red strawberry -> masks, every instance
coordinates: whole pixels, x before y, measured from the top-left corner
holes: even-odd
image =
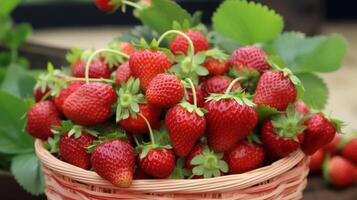
[[[342,143],[340,146],[341,149],[342,147],[341,155],[345,158],[357,165],[357,132],[352,134],[344,136],[343,140],[342,138]]]
[[[247,142],[243,141],[245,142],[238,143],[237,145],[225,152],[225,160],[227,161],[229,168],[229,173],[232,174],[237,174],[242,173],[256,169],[262,166],[265,159],[265,151],[263,147],[255,143],[251,143]]]
[[[325,153],[324,153],[323,149],[320,149],[315,152],[315,153],[311,155],[310,159],[309,168],[310,169],[309,173],[316,173],[320,171],[321,169],[322,164],[324,160]]]
[[[215,93],[221,93],[223,94],[233,80],[234,79],[224,76],[213,76],[204,82],[202,86],[202,90],[204,97],[208,97],[210,94]],[[235,83],[233,89],[241,88],[240,87],[239,83]]]
[[[97,146],[94,150],[91,157],[91,163],[94,169],[98,174],[100,176],[107,180],[116,186],[121,187],[129,187],[132,182],[134,171],[135,160],[134,151],[133,147],[129,144],[123,141],[119,140],[111,140],[103,143]]]
[[[158,74],[163,73],[163,72],[171,67],[171,63],[169,59],[166,55],[166,54],[160,51],[152,50],[140,50],[142,51],[137,51],[130,57],[129,61],[129,65],[133,76],[140,79],[141,87],[145,90],[149,84],[152,79]]]
[[[265,105],[276,108],[281,111],[285,110],[289,104],[295,102],[297,95],[297,91],[294,84],[287,75],[286,77],[283,72],[277,71],[265,71],[259,79],[258,83],[253,101],[255,103],[258,105]]]
[[[191,40],[193,44],[195,52],[193,53],[199,53],[197,52],[208,50],[209,48],[208,42],[206,38],[202,33],[198,31],[189,30],[185,32],[184,32]],[[188,41],[183,37],[179,35],[178,35],[169,43],[169,47],[172,53],[176,55],[180,54],[181,53],[187,54],[187,52],[189,47]]]
[[[299,113],[294,112],[294,107],[290,106],[288,109],[286,114],[282,114],[277,116],[274,116],[272,120],[269,120],[263,123],[261,130],[261,134],[262,140],[268,152],[273,159],[277,159],[285,157],[296,150],[300,147],[300,143],[304,140],[304,131],[306,127],[303,125],[303,121]]]
[[[134,180],[150,179],[154,178],[153,177],[145,173],[141,168],[137,168],[134,174]]]
[[[166,108],[174,106],[176,104],[181,101],[184,95],[184,88],[180,80],[177,76],[163,73],[164,74],[159,74],[153,78],[151,82],[149,84],[146,91],[146,97],[149,103],[159,107],[162,108]]]
[[[230,95],[226,90],[226,94],[213,94],[208,98],[208,102],[206,102],[204,107],[208,112],[206,115],[208,144],[214,151],[218,152],[225,151],[232,147],[247,136],[254,129],[257,124],[258,120],[257,111],[251,106],[255,105],[243,96],[245,95],[241,93],[239,94],[235,93]],[[229,91],[231,87],[233,82],[227,90]]]
[[[47,93],[51,91],[51,89],[47,87],[46,86],[45,91],[42,91],[41,88],[35,88],[33,92],[34,94],[35,101],[37,102],[41,101],[44,96],[48,94]],[[43,100],[49,99],[47,98]]]
[[[63,112],[69,119],[78,124],[86,126],[91,126],[100,124],[106,121],[110,117],[111,106],[115,103],[116,99],[116,95],[115,91],[112,86],[102,83],[86,83],[80,87],[70,95],[66,99],[63,104]]]
[[[194,178],[204,178],[217,177],[223,175],[223,174],[228,172],[228,167],[227,163],[223,160],[223,153],[215,153],[209,149],[207,145],[205,144],[199,143],[201,144],[196,145],[187,157],[185,161],[185,168],[192,172],[194,176]]]
[[[326,181],[331,184],[337,187],[346,187],[352,185],[356,180],[356,166],[352,163],[349,161],[340,156],[335,156],[330,159],[326,159],[324,162],[323,167],[323,174]]]
[[[326,145],[332,141],[335,136],[336,132],[336,130],[339,130],[339,126],[337,123],[335,124],[331,121],[325,118],[322,113],[317,113],[313,115],[306,121],[303,123],[308,127],[305,131],[305,138],[303,143],[302,144],[302,149],[307,155],[311,155],[320,148],[324,147]]]
[[[123,82],[127,82],[131,76],[131,71],[129,65],[129,64],[130,63],[126,62],[122,64],[116,69],[115,76],[115,80],[117,85],[120,86],[121,86],[122,81]]]
[[[333,156],[337,154],[339,150],[338,146],[339,146],[341,139],[341,137],[340,136],[336,134],[333,140],[329,143],[323,147],[324,151],[330,155]]]
[[[83,131],[82,132],[80,136],[75,136],[77,135],[72,136],[68,134],[62,135],[59,142],[59,151],[62,158],[67,162],[78,167],[85,169],[89,169],[91,165],[90,162],[90,155],[87,151],[86,147],[92,144],[94,140],[93,136]]]
[[[206,122],[204,117],[204,113],[196,107],[186,102],[175,106],[170,109],[167,113],[165,118],[165,122],[167,127],[174,152],[179,156],[182,157],[186,156],[191,151],[194,146],[196,142],[201,136],[204,132],[206,127]]]
[[[96,59],[92,61],[89,67],[89,78],[110,78],[110,70],[109,68],[104,62],[99,59]],[[85,77],[85,71],[86,61],[85,61],[78,59],[72,66],[71,68],[72,72],[72,76],[77,77]]]
[[[197,101],[197,106],[199,107],[203,107],[204,105],[204,98],[202,90],[196,85],[195,84],[195,89]],[[186,99],[187,101],[188,102],[192,104],[194,103],[193,95],[192,90],[191,88],[186,88],[188,98]]]
[[[295,111],[299,113],[303,116],[308,115],[306,114],[310,113],[310,109],[304,102],[300,100],[301,101],[296,102],[295,107]]]
[[[29,134],[36,138],[42,139],[43,140],[47,140],[47,138],[52,136],[51,128],[60,124],[61,120],[61,116],[59,111],[57,110],[56,106],[52,101],[46,100],[47,101],[42,101],[35,104],[30,108],[28,112],[27,119],[26,129]]]
[[[253,46],[247,46],[236,49],[231,55],[230,65],[237,67],[240,71],[246,68],[256,70],[260,72],[263,72],[269,69],[270,67],[266,60],[268,56],[267,55],[264,51],[257,47]]]
[[[221,75],[227,72],[228,70],[228,61],[220,61],[216,59],[209,57],[208,57],[203,65],[205,67],[206,67],[209,72],[209,74],[214,75]]]
[[[123,129],[132,133],[147,133],[148,129],[146,124],[143,118],[139,115],[135,118],[131,115],[128,118],[120,120],[119,123],[120,127],[124,128]],[[139,112],[137,113],[140,113],[146,117],[146,118],[153,127],[157,127],[159,123],[160,109],[150,104],[139,104]]]
[[[75,91],[81,86],[85,83],[83,82],[70,82],[67,86],[67,88],[62,88],[59,93],[54,99],[54,102],[59,110],[62,111],[63,109],[63,107],[62,109],[64,101],[68,98],[67,97],[70,95]]]
[[[175,157],[174,153],[170,150],[165,148],[161,149],[150,149],[146,156],[144,158],[140,158],[139,160],[139,166],[145,173],[154,177],[163,179],[168,178],[172,171],[174,170],[175,166]],[[140,157],[142,156],[141,154],[140,152]]]
[[[130,56],[134,54],[135,53],[135,49],[133,45],[127,42],[120,42],[120,44],[119,45],[121,50],[125,53]]]
[[[112,0],[95,0],[95,4],[97,7],[99,9],[106,12],[112,11],[116,9],[117,5],[113,4],[111,4]]]

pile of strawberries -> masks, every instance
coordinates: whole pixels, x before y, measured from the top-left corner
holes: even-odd
[[[71,65],[70,70],[55,70],[50,64],[48,73],[41,75],[35,88],[36,103],[28,111],[26,131],[33,136],[46,141],[44,146],[60,159],[83,169],[92,170],[115,185],[121,187],[129,187],[133,179],[206,178],[243,173],[258,168],[285,157],[300,148],[309,156],[331,141],[339,130],[340,122],[328,118],[322,113],[308,108],[299,98],[299,92],[302,88],[300,81],[288,68],[283,68],[274,63],[261,48],[254,46],[245,46],[237,49],[229,56],[216,47],[210,47],[209,41],[202,32],[195,30],[188,30],[183,33],[178,31],[170,31],[163,35],[173,35],[169,43],[169,50],[159,47],[162,37],[148,44],[143,41],[135,50],[132,44],[121,42],[112,43],[108,49],[93,52],[74,50],[67,57]]]
[[[352,185],[357,182],[357,132],[352,133],[341,136],[337,134],[332,141],[324,147],[318,150],[311,156],[310,165],[310,174],[318,174],[322,172],[324,178],[326,182],[336,187],[346,187]]]

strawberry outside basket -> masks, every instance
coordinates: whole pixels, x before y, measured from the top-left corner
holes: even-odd
[[[308,158],[304,153],[299,150],[291,154],[290,156],[277,161],[272,164],[246,173],[206,179],[197,179],[175,180],[170,179],[160,180],[134,180],[132,186],[124,189],[116,187],[96,174],[95,172],[82,169],[64,162],[55,157],[42,146],[42,141],[36,140],[35,145],[36,153],[41,161],[45,178],[46,186],[45,192],[49,200],[98,200],[121,199],[153,199],[157,200],[170,199],[193,199],[250,199],[254,200],[275,199],[301,199],[303,190],[307,184],[308,164]]]

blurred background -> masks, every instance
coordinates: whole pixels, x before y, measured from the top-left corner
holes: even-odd
[[[98,48],[105,47],[112,39],[129,30],[141,22],[132,16],[132,11],[129,7],[126,13],[118,12],[111,14],[105,13],[97,9],[92,0],[23,0],[19,6],[11,13],[12,20],[17,23],[25,22],[31,24],[33,32],[30,38],[20,48],[20,54],[28,59],[32,68],[44,68],[49,60],[57,65],[65,65],[65,55],[69,48],[75,47],[82,48]],[[357,54],[357,14],[354,1],[322,0],[261,0],[260,2],[267,5],[275,10],[285,18],[285,29],[304,32],[308,35],[338,33],[346,38],[348,46],[348,54],[341,69],[334,73],[321,74],[330,89],[330,93],[326,113],[347,122],[346,133],[357,129],[357,77]],[[339,190],[328,188],[324,185],[322,179],[317,177],[312,177],[308,187],[305,192],[304,199],[337,199],[353,200],[357,198],[357,186],[344,190]],[[209,26],[211,16],[221,1],[217,0],[178,0],[179,5],[191,12],[198,10],[203,10],[203,22]],[[0,188],[1,193],[15,193],[19,195],[23,193],[18,191],[17,184],[10,175],[5,178],[0,178],[0,184],[15,185],[6,189]],[[8,199],[30,199],[25,192],[21,197],[12,196]],[[6,46],[0,43],[0,51],[5,51]],[[38,199],[43,197],[32,197]],[[0,0],[1,1],[12,1],[10,0]]]

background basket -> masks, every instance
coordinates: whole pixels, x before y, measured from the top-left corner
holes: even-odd
[[[207,179],[177,180],[134,180],[130,188],[124,189],[113,186],[112,184],[98,176],[95,172],[82,169],[59,160],[42,147],[42,141],[36,139],[35,146],[36,152],[41,161],[46,183],[46,194],[49,200],[96,200],[119,199],[186,199],[252,199],[256,200],[269,199],[301,199],[303,190],[306,186],[308,170],[308,158],[300,150],[293,153],[290,156],[277,161],[272,164],[243,174],[231,175]]]

